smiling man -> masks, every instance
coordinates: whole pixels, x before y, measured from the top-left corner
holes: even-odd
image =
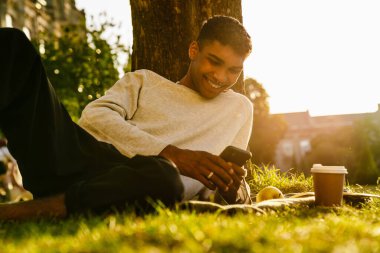
[[[158,155],[172,161],[179,170],[185,189],[185,200],[197,198],[203,199],[209,197],[213,190],[218,189],[220,194],[230,203],[235,203],[238,189],[244,187],[242,180],[245,174],[244,169],[225,161],[218,156],[226,146],[232,145],[246,150],[252,127],[253,108],[248,99],[230,89],[235,84],[242,72],[244,61],[251,51],[251,42],[250,37],[242,25],[234,18],[223,16],[215,16],[207,21],[202,27],[197,40],[191,43],[188,52],[190,63],[187,74],[176,84],[148,70],[140,70],[127,74],[120,80],[102,97],[89,104],[83,112],[79,124],[97,139],[111,144],[127,157]]]
[[[24,187],[33,193],[35,200],[0,205],[0,219],[25,219],[38,216],[64,217],[69,214],[89,211],[104,212],[112,207],[123,208],[130,205],[146,208],[152,208],[149,200],[160,201],[169,207],[182,200],[209,198],[212,191],[218,189],[222,197],[230,203],[245,201],[250,198],[238,198],[239,189],[244,190],[244,169],[223,160],[218,155],[226,146],[231,145],[246,149],[252,126],[252,105],[246,97],[230,90],[242,72],[243,63],[251,50],[250,38],[242,25],[234,18],[220,16],[209,19],[203,26],[198,39],[189,46],[190,65],[187,74],[176,84],[148,70],[140,70],[127,74],[120,80],[102,97],[88,105],[82,115],[79,126],[74,122],[58,99],[47,77],[40,57],[23,32],[13,28],[0,28],[0,109],[0,127],[8,141],[8,148],[17,161],[24,181]]]

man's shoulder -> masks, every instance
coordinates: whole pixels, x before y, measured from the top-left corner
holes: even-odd
[[[231,100],[236,101],[236,103],[238,103],[242,106],[250,110],[253,110],[253,105],[251,101],[244,95],[240,93],[236,92],[231,89],[225,93],[225,97]]]
[[[123,77],[119,80],[120,85],[125,86],[129,86],[131,85],[148,88],[147,87],[155,86],[158,84],[165,83],[169,83],[173,84],[173,82],[158,74],[150,70],[144,69],[140,69],[134,71],[125,73]]]
[[[236,108],[234,109],[238,110],[249,117],[251,117],[248,115],[253,115],[253,103],[244,95],[240,93],[236,92],[232,90],[228,90],[227,92],[220,94],[223,96],[219,96],[223,99],[223,103],[224,105],[228,104],[231,107]]]
[[[169,80],[157,73],[153,71],[146,69],[140,69],[132,72],[129,72],[125,75],[135,75],[142,76],[144,79],[149,80],[165,81],[169,81]]]

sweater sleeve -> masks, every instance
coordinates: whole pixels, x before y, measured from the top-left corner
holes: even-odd
[[[244,106],[242,107],[246,108],[246,119],[240,130],[235,137],[232,144],[231,145],[238,147],[242,149],[247,149],[251,134],[253,125],[253,106],[251,102],[246,98],[244,97],[245,98],[241,101],[244,101]]]
[[[123,78],[116,82],[114,86],[109,89],[104,96],[88,104],[84,110],[78,123],[84,129],[100,141],[106,142],[111,144],[123,154],[128,157],[132,157],[136,155],[158,155],[168,144],[142,130],[130,123],[130,121],[138,108],[139,100],[139,96],[144,84],[147,80],[148,71],[138,71],[126,74]]]

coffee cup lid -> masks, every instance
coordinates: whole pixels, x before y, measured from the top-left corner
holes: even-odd
[[[320,164],[313,164],[313,167],[312,167],[310,172],[313,173],[323,173],[340,174],[348,174],[347,169],[343,166],[324,166]]]

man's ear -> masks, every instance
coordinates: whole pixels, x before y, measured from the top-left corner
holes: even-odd
[[[196,57],[199,51],[199,46],[198,42],[194,41],[190,44],[188,52],[190,60],[194,60]]]

